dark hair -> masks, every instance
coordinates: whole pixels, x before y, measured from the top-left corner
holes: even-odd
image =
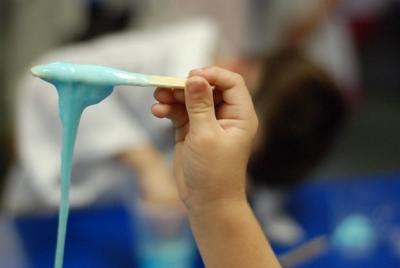
[[[248,170],[250,176],[255,184],[283,188],[292,186],[302,181],[323,157],[336,137],[344,122],[347,114],[347,108],[343,98],[335,84],[325,72],[297,50],[292,49],[279,52],[266,59],[262,77],[262,81],[258,91],[254,95],[254,101],[260,124],[260,130],[262,134],[260,147],[251,157]]]

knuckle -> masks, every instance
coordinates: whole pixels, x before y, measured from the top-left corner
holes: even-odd
[[[206,113],[212,109],[213,105],[212,101],[208,99],[201,99],[203,100],[199,100],[194,103],[188,104],[191,114],[202,114]]]
[[[191,70],[189,73],[189,77],[196,75],[195,74],[195,69]]]
[[[215,66],[211,66],[204,69],[204,70],[206,74],[214,79],[216,79],[222,75],[226,70],[222,69],[221,67]]]
[[[200,70],[198,69],[192,69],[189,73],[189,77],[191,77],[199,74]]]
[[[204,69],[204,70],[212,73],[216,73],[221,71],[222,69],[220,67],[214,66],[210,66],[205,68]]]
[[[233,78],[236,82],[237,83],[241,85],[242,85],[244,84],[244,80],[242,76],[241,75],[237,73],[233,73]]]

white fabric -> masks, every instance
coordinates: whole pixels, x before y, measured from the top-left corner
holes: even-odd
[[[123,184],[127,177],[132,177],[132,173],[114,158],[117,154],[147,143],[152,143],[165,151],[171,149],[173,140],[169,122],[153,118],[150,111],[151,104],[154,102],[152,90],[148,88],[118,87],[110,97],[98,105],[90,107],[84,112],[79,128],[75,150],[74,163],[70,196],[71,207],[80,207],[96,202],[116,198],[124,188]],[[27,74],[21,82],[18,115],[18,162],[12,173],[6,199],[6,207],[13,212],[27,212],[55,210],[58,206],[59,198],[59,179],[61,140],[61,131],[58,115],[58,103],[56,91],[48,84]],[[73,63],[100,64],[124,69],[129,71],[163,75],[171,75],[185,77],[190,69],[210,64],[217,36],[214,25],[206,21],[194,21],[161,29],[155,32],[129,32],[117,35],[113,35],[88,43],[59,50],[41,59],[38,63],[44,63],[54,61],[63,61]]]

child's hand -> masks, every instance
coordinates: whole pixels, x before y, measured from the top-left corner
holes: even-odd
[[[174,171],[178,186],[180,197],[189,210],[210,204],[213,206],[220,202],[224,203],[228,202],[245,201],[245,174],[252,141],[257,129],[258,122],[249,93],[241,76],[223,69],[215,67],[205,68],[206,69],[193,70],[190,74],[185,91],[158,88],[154,94],[159,103],[153,105],[152,110],[153,114],[158,117],[171,119],[176,129],[176,141]],[[215,87],[214,92],[210,85]]]
[[[246,201],[245,192],[245,179],[246,167],[251,147],[252,140],[256,133],[258,122],[250,96],[243,79],[237,74],[215,67],[191,71],[185,92],[158,88],[155,93],[155,97],[160,103],[153,105],[152,110],[154,115],[161,118],[170,118],[174,123],[176,130],[175,164],[174,170],[180,196],[188,210],[190,225],[206,267],[212,268],[239,267],[257,268],[264,267],[280,267],[278,262]],[[214,92],[209,84],[215,87]]]

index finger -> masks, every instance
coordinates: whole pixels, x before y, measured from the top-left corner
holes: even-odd
[[[191,71],[189,75],[189,77],[199,75],[197,76],[202,76],[207,79],[209,83],[221,88],[222,89],[227,89],[242,85],[244,84],[244,82],[242,78],[239,74],[233,72],[222,68],[214,66],[210,67],[208,67],[201,69],[196,69]]]
[[[251,99],[249,92],[242,77],[238,74],[224,69],[219,67],[209,67],[207,68],[194,70],[190,72],[189,76],[201,76],[207,80],[210,84],[215,86],[218,90],[222,91],[223,97],[224,102],[231,105],[250,105]]]

